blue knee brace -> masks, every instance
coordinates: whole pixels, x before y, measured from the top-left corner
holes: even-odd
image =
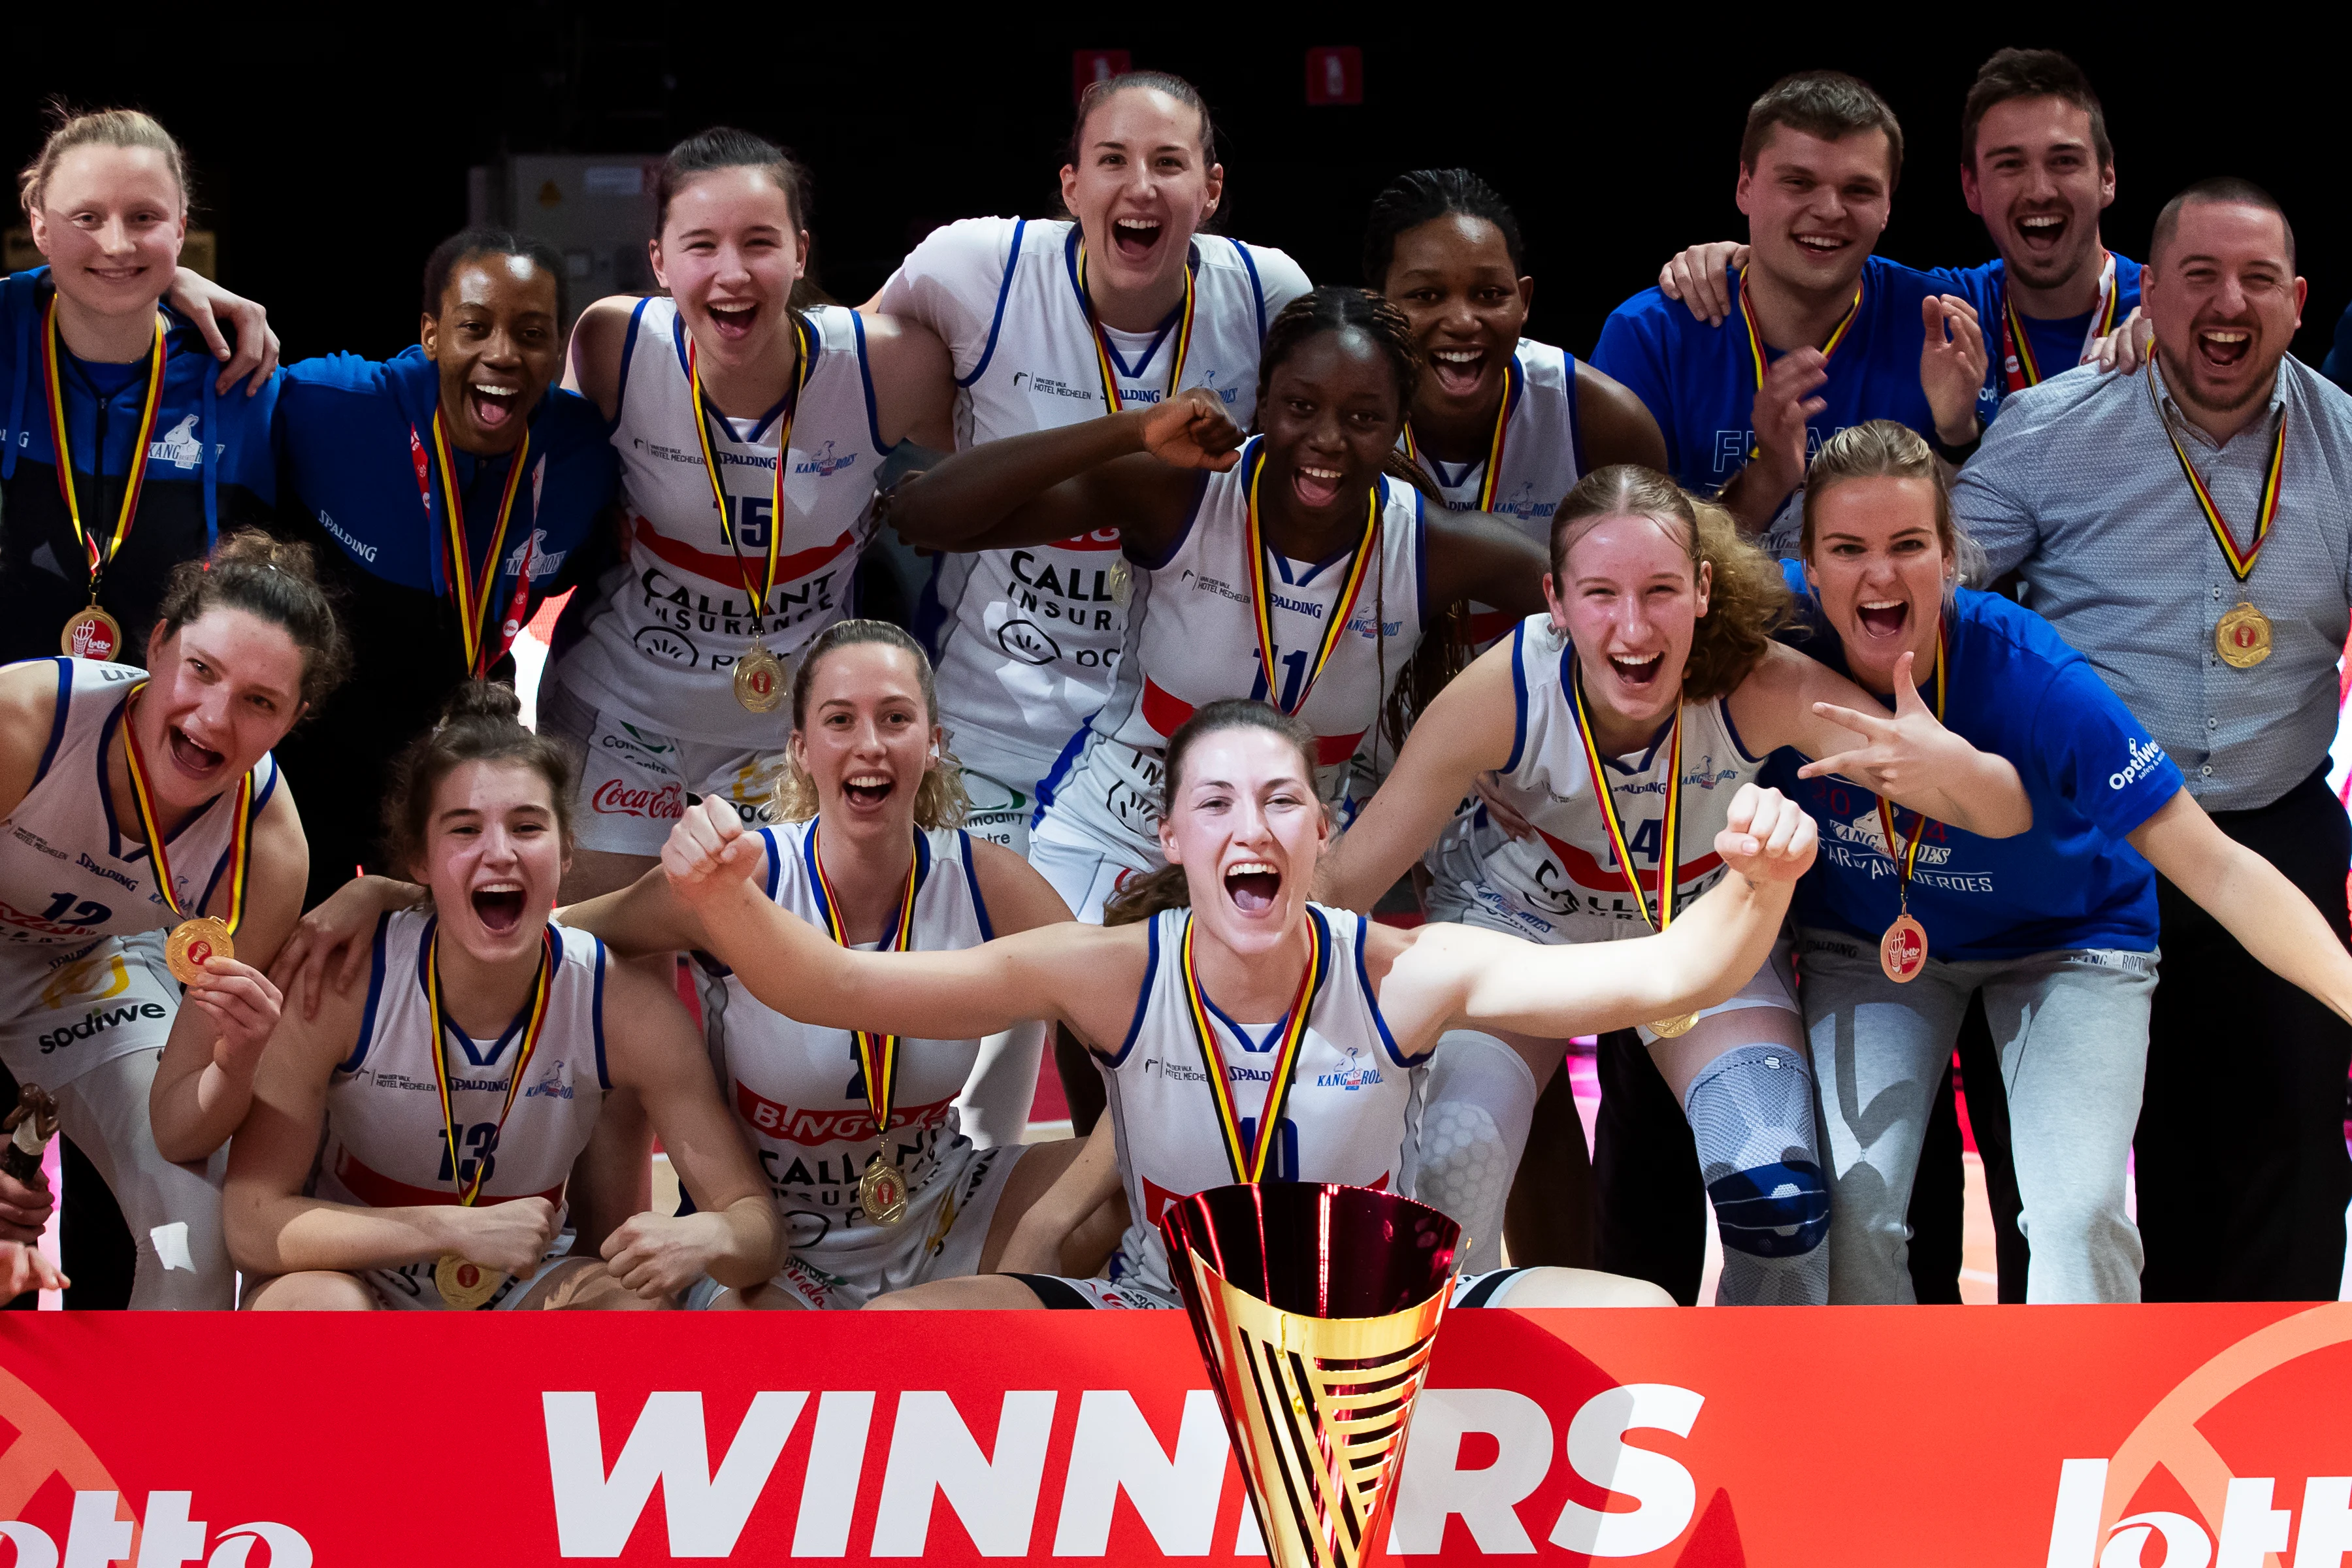
[[[1817,1156],[1811,1076],[1803,1055],[1782,1045],[1748,1045],[1727,1051],[1702,1070],[1690,1088],[1685,1104],[1725,1247],[1759,1258],[1790,1258],[1811,1253],[1827,1237],[1830,1196]]]

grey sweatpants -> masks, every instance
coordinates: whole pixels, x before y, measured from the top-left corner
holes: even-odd
[[[1929,962],[1907,985],[1885,978],[1874,943],[1838,932],[1809,929],[1799,933],[1800,998],[1810,1038],[1831,1183],[1831,1300],[1834,1303],[1912,1303],[1906,1215],[1929,1110],[1971,994],[1981,988],[2007,1095],[2023,1230],[2032,1251],[2027,1300],[2035,1303],[2137,1302],[2142,1251],[2137,1230],[2125,1211],[2126,1163],[2141,1103],[2158,953],[2104,950],[2057,951],[2006,961]]]

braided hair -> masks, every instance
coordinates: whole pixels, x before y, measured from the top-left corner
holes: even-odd
[[[1370,212],[1363,249],[1365,287],[1381,289],[1393,260],[1396,239],[1409,230],[1454,214],[1492,223],[1502,237],[1515,275],[1527,271],[1524,242],[1515,213],[1492,186],[1468,169],[1413,170],[1399,176],[1375,196]]]

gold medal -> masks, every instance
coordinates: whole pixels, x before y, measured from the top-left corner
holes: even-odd
[[[1923,926],[1905,910],[1882,936],[1880,950],[1882,967],[1890,981],[1906,984],[1923,972],[1927,956],[1927,943]]]
[[[740,705],[752,713],[772,713],[782,704],[788,684],[784,662],[766,648],[756,637],[745,655],[735,664],[732,676],[734,695]]]
[[[1686,1033],[1698,1022],[1699,1015],[1695,1012],[1651,1023],[1647,1026],[1652,1034],[1662,1038],[1675,1038]]]
[[[113,660],[122,647],[123,637],[120,623],[106,611],[92,604],[68,619],[62,631],[60,640],[61,651],[68,657],[103,661]]]
[[[1132,593],[1132,569],[1123,554],[1111,564],[1108,574],[1108,591],[1114,604],[1121,609],[1127,608],[1130,604]]]
[[[2217,653],[2223,661],[2236,668],[2250,668],[2265,661],[2272,655],[2273,626],[2262,610],[2243,600],[2221,616],[2216,627],[2214,641]]]
[[[446,1309],[470,1311],[482,1306],[495,1296],[509,1277],[502,1272],[479,1265],[451,1252],[439,1257],[434,1268],[434,1281]]]
[[[234,960],[236,952],[229,928],[221,921],[207,915],[184,921],[170,932],[165,953],[168,969],[184,984],[192,984],[205,973],[205,966],[211,959]]]
[[[886,1226],[898,1225],[907,1214],[908,1194],[903,1174],[877,1151],[865,1168],[856,1185],[859,1205],[868,1222]]]

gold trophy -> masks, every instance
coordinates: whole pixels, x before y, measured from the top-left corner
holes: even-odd
[[[1361,1568],[1380,1561],[1409,1427],[1464,1242],[1457,1224],[1435,1210],[1390,1193],[1337,1185],[1271,1182],[1203,1191],[1171,1206],[1160,1222],[1173,1279],[1184,1300],[1238,1458],[1270,1560],[1278,1568]]]

